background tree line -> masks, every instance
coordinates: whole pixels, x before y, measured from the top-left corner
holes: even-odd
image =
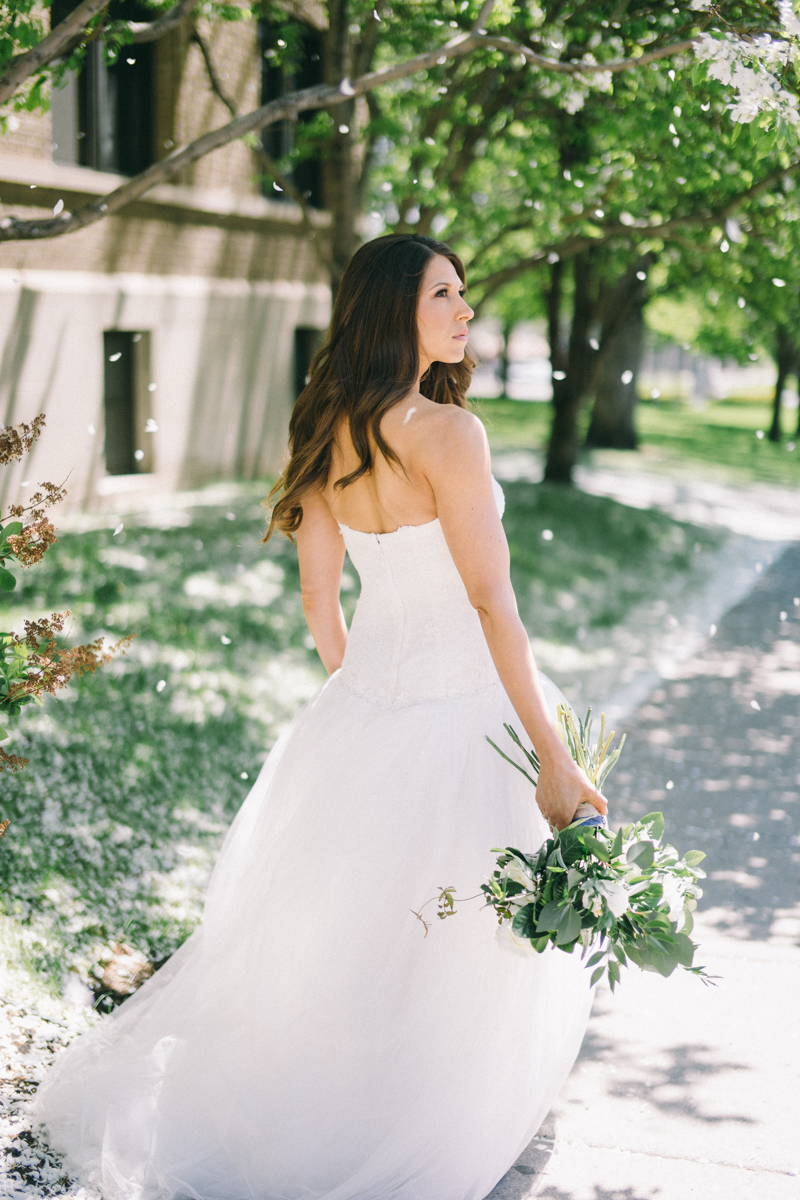
[[[786,3],[620,0],[568,5],[564,0],[436,0],[328,0],[314,29],[300,3],[145,3],[151,20],[134,20],[129,0],[53,6],[50,32],[34,0],[11,0],[0,33],[0,102],[37,111],[47,106],[49,90],[68,71],[80,70],[88,45],[100,39],[111,62],[131,43],[159,39],[179,22],[190,22],[203,52],[210,86],[229,108],[231,122],[172,152],[85,209],[38,220],[4,219],[0,240],[62,236],[101,219],[232,139],[245,138],[253,151],[255,172],[300,205],[333,289],[360,238],[385,230],[417,230],[447,237],[467,263],[473,306],[500,314],[506,326],[532,315],[547,321],[554,390],[546,479],[569,483],[579,447],[580,412],[591,403],[588,444],[630,448],[637,443],[633,419],[645,305],[654,295],[713,286],[724,299],[703,324],[705,346],[741,357],[745,344],[768,344],[779,366],[776,413],[786,377],[797,368],[794,182],[800,163],[793,105],[797,82],[790,45],[798,24]],[[275,96],[254,113],[237,113],[203,32],[211,21],[259,20]],[[731,54],[747,55],[766,43],[787,48],[776,75],[757,65],[745,95]],[[314,204],[331,213],[330,231],[322,231],[309,218]],[[717,61],[708,52],[709,34],[727,54]],[[781,436],[777,416],[770,436]]]

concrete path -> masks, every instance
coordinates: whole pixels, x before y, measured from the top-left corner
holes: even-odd
[[[518,1162],[491,1194],[491,1200],[539,1196],[557,1200],[794,1200],[800,1198],[800,644],[800,545],[793,545],[761,576],[749,594],[720,618],[718,631],[640,704],[627,721],[628,745],[608,791],[618,821],[660,808],[666,814],[668,838],[682,850],[692,846],[707,851],[709,877],[694,937],[702,944],[699,959],[720,979],[713,989],[684,974],[666,980],[636,971],[626,973],[615,995],[600,990],[582,1053],[550,1117]]]

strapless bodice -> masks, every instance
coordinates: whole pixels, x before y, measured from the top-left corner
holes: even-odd
[[[421,525],[406,526],[385,534],[367,533],[339,525],[351,560],[360,578],[361,591],[351,626],[340,678],[348,689],[378,704],[398,707],[468,693],[498,683],[498,677],[487,646],[477,612],[471,605],[437,519]],[[505,505],[501,487],[493,480],[496,499],[501,516]]]

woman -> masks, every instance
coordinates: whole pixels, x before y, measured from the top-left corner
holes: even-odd
[[[426,932],[413,912],[443,885],[473,896],[490,867],[492,846],[514,844],[533,849],[585,799],[604,812],[606,803],[575,767],[556,733],[509,582],[508,555],[483,427],[462,405],[470,375],[463,265],[448,247],[424,236],[398,235],[376,239],[356,252],[341,281],[329,336],[291,419],[291,453],[269,526],[297,536],[304,613],[330,679],[277,742],[228,836],[211,881],[203,925],[132,1000],[67,1050],[41,1088],[37,1113],[74,1170],[113,1200],[300,1200],[483,1200],[535,1131],[569,1070],[582,1038],[591,999],[586,974],[577,958],[550,951],[538,957],[503,954],[477,902]],[[524,726],[543,765],[537,795],[485,742],[510,719]],[[345,550],[361,576],[362,591],[349,635],[338,602]]]

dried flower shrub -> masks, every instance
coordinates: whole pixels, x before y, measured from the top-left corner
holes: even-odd
[[[86,645],[68,647],[61,639],[68,611],[37,620],[25,620],[23,635],[0,632],[0,720],[17,718],[23,706],[31,702],[43,703],[43,696],[66,686],[72,678],[92,673],[126,650],[135,635],[127,636],[107,650],[101,637]],[[11,592],[16,586],[16,578],[5,564],[10,558],[24,568],[37,564],[57,540],[53,525],[44,514],[46,509],[60,502],[66,494],[63,486],[44,481],[26,506],[12,505],[7,517],[0,517],[0,589]],[[19,460],[31,449],[45,427],[45,415],[41,414],[31,422],[0,428],[0,466]],[[8,753],[0,747],[0,770],[21,770],[29,761],[18,755]],[[25,526],[19,519],[27,512],[31,520]],[[7,731],[0,726],[0,742],[8,736]]]

